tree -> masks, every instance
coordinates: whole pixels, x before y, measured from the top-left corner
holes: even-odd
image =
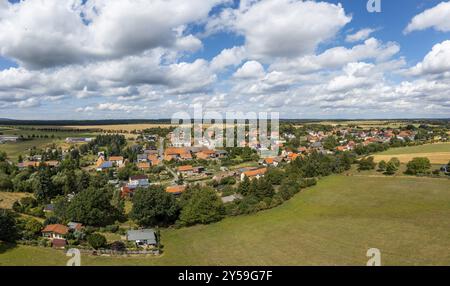
[[[413,158],[407,165],[407,167],[406,174],[415,175],[421,174],[425,174],[430,171],[431,165],[430,161],[428,158],[422,157],[418,157],[420,158]]]
[[[148,188],[142,189],[138,189],[133,196],[133,206],[130,215],[130,217],[138,222],[138,224],[145,227],[150,226],[167,225],[173,223],[176,219],[178,212],[178,208],[175,199],[172,194],[166,193],[162,186],[151,186]]]
[[[368,158],[364,158],[359,161],[359,166],[358,170],[362,171],[363,170],[371,170],[375,168],[376,164],[374,161],[374,157],[366,157]]]
[[[41,223],[35,219],[27,219],[24,225],[24,236],[29,239],[33,239],[37,238],[40,234],[43,227],[42,223]]]
[[[66,211],[66,215],[69,220],[80,222],[86,225],[97,226],[105,226],[113,223],[119,215],[119,211],[111,205],[111,201],[112,197],[111,193],[104,189],[98,189],[90,188],[78,194],[76,194],[68,206]]]
[[[387,165],[386,161],[383,160],[379,162],[378,165],[378,170],[381,171],[386,171]]]
[[[250,185],[251,183],[248,177],[246,176],[245,176],[243,181],[239,184],[238,189],[238,193],[239,193],[245,196],[249,193]]]
[[[254,180],[256,181],[256,192],[253,194],[261,200],[265,199],[266,198],[271,198],[274,196],[275,192],[273,186],[270,181],[266,178],[262,178],[258,180]]]
[[[15,242],[15,241],[18,237],[18,230],[16,226],[16,221],[13,213],[9,211],[2,209],[0,209],[0,241],[11,242]]]
[[[273,185],[280,185],[285,175],[283,171],[281,169],[277,168],[269,168],[269,169],[265,175],[265,176],[269,182]]]
[[[41,203],[45,203],[49,202],[52,198],[58,194],[58,189],[54,186],[51,178],[52,176],[51,171],[49,167],[44,167],[38,171],[34,180],[34,184],[33,186],[36,199]]]
[[[391,158],[389,162],[391,162],[395,167],[399,168],[401,164],[400,160],[398,158],[394,157],[392,158]]]
[[[186,202],[182,208],[178,223],[183,226],[186,226],[198,224],[207,224],[221,220],[224,217],[225,211],[223,204],[221,200],[213,189],[206,187],[199,187],[194,190],[192,190],[189,198]]]
[[[396,162],[389,161],[386,166],[385,174],[388,175],[392,175],[396,173],[398,169],[398,168],[395,163]]]
[[[14,190],[14,186],[12,181],[11,180],[8,175],[0,173],[0,191],[4,191],[9,192]]]
[[[97,233],[94,233],[88,236],[87,235],[87,240],[90,246],[96,250],[97,250],[104,247],[107,243],[106,237],[102,235]]]
[[[324,141],[324,148],[329,150],[333,150],[335,148],[339,145],[339,143],[336,138],[335,136],[328,136]]]

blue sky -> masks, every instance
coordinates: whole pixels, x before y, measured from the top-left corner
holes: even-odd
[[[450,2],[429,0],[381,0],[381,13],[369,13],[366,8],[367,0],[314,1],[286,0],[212,0],[208,1],[156,0],[72,0],[14,1],[0,0],[0,118],[48,119],[169,118],[177,111],[193,112],[193,104],[201,104],[205,111],[230,112],[279,112],[281,118],[371,118],[450,117]]]

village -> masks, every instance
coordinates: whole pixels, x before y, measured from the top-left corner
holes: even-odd
[[[245,141],[239,142],[237,147],[218,147],[211,135],[201,140],[181,143],[174,139],[173,129],[169,128],[155,134],[148,130],[130,132],[133,137],[117,134],[103,133],[93,137],[69,137],[64,140],[66,149],[56,146],[42,150],[34,150],[17,163],[18,171],[30,174],[47,169],[58,175],[58,170],[76,162],[80,166],[70,171],[62,171],[77,176],[86,176],[106,183],[98,187],[110,191],[123,203],[133,205],[136,201],[135,195],[141,190],[159,188],[172,198],[173,202],[183,200],[183,194],[194,189],[208,188],[213,191],[221,206],[231,209],[231,213],[239,214],[249,211],[240,209],[248,198],[248,187],[264,193],[251,206],[259,201],[250,212],[276,206],[296,192],[295,190],[284,190],[283,173],[292,172],[292,165],[297,159],[304,160],[316,156],[323,156],[318,159],[333,156],[354,160],[355,156],[364,156],[394,147],[411,146],[419,144],[447,141],[448,134],[434,131],[430,129],[407,126],[399,128],[369,128],[321,125],[306,125],[298,128],[288,124],[283,124],[279,132],[271,132],[269,138],[271,144],[270,148],[264,147],[255,139],[259,137],[258,132],[245,132]],[[46,219],[45,227],[40,230],[40,234],[53,248],[64,248],[86,240],[86,228],[92,229],[92,225],[86,225],[80,222],[59,218],[61,199],[69,205],[78,196],[79,186],[71,191],[67,181],[62,186],[63,196],[46,196],[37,202],[18,201],[15,207],[17,211],[31,214],[29,204],[35,209],[42,205],[42,213],[36,212]],[[147,227],[159,223],[141,223],[140,226],[124,228],[120,225],[110,226],[106,233],[112,229],[121,234],[119,239],[110,246],[108,251],[101,250],[106,244],[104,237],[98,234],[97,243],[93,238],[96,233],[90,235],[92,242],[88,243],[103,253],[150,253],[156,255],[160,253],[160,238],[156,229]],[[316,182],[302,179],[299,186],[307,186]],[[15,142],[21,138],[4,136],[0,139]],[[266,181],[270,185],[262,186],[256,185]],[[278,194],[285,199],[275,199]],[[254,141],[246,142],[249,137]],[[71,181],[66,174],[65,180]],[[110,223],[98,223],[105,225]]]

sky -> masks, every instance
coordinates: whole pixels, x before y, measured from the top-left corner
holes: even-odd
[[[174,113],[181,111],[193,113],[193,107],[201,104],[203,111],[228,112],[278,112],[281,118],[369,119],[374,118],[450,118],[450,1],[418,0],[380,0],[382,11],[370,13],[367,8],[368,0],[340,0],[318,1],[282,0],[38,0],[13,1],[0,0],[0,118],[53,120],[100,119],[150,119],[171,118]]]

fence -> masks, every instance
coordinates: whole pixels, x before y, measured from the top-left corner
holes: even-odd
[[[96,255],[104,255],[117,256],[138,255],[150,255],[148,254],[155,255],[159,255],[161,251],[157,250],[131,250],[119,251],[108,249],[98,249],[100,250],[85,249],[79,248],[78,250],[82,253]]]

